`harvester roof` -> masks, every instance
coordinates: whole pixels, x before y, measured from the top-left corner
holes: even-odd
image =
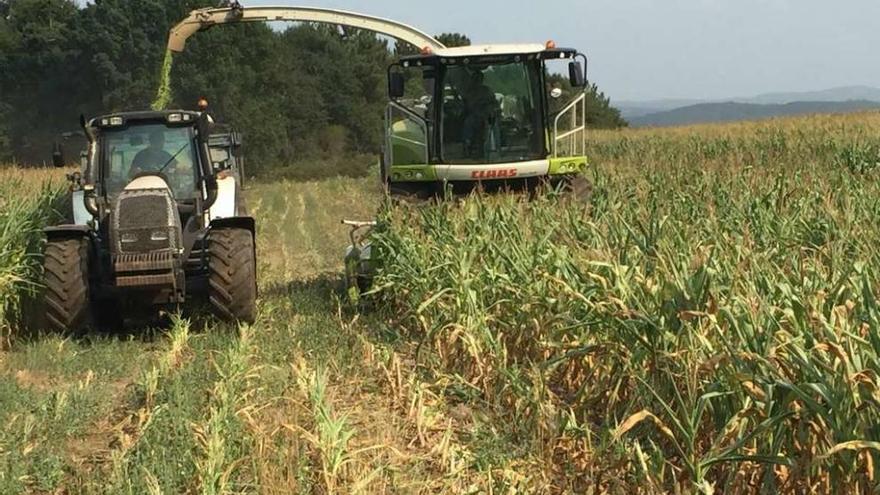
[[[433,58],[450,59],[486,57],[495,58],[512,57],[526,55],[537,55],[541,58],[571,58],[577,54],[577,50],[566,48],[556,48],[555,45],[534,43],[530,44],[496,44],[474,45],[458,47],[437,49],[425,49],[421,54],[401,57],[404,61],[409,60]]]

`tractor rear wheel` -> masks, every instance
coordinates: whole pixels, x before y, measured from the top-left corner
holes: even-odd
[[[87,239],[77,239],[50,240],[45,247],[43,264],[45,289],[44,294],[44,301],[48,326],[53,331],[64,333],[75,333],[84,329],[91,321],[89,279],[89,245]]]
[[[238,321],[254,323],[256,314],[256,274],[254,240],[252,233],[244,229],[227,228],[213,230],[208,234],[209,274],[209,300],[214,313],[220,318],[226,321]]]

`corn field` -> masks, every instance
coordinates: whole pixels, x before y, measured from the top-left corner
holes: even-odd
[[[880,115],[861,115],[669,130],[596,133],[588,146],[596,168],[593,196],[587,205],[549,194],[533,202],[515,197],[479,197],[423,208],[386,209],[375,243],[386,260],[375,288],[404,333],[419,344],[418,368],[452,400],[479,406],[497,416],[519,444],[537,453],[551,471],[552,491],[668,492],[869,493],[878,487],[880,336],[880,250]]]
[[[245,193],[258,224],[259,316],[251,328],[175,316],[169,328],[131,329],[120,335],[94,332],[82,338],[37,332],[23,339],[40,285],[41,228],[58,220],[69,206],[61,174],[51,171],[0,168],[0,423],[0,493],[872,493],[877,490],[880,447],[880,302],[880,182],[880,114],[859,114],[658,130],[590,133],[592,195],[587,202],[549,192],[531,199],[513,195],[475,196],[440,204],[383,206],[372,242],[382,261],[370,296],[358,307],[345,303],[342,257],[348,239],[339,219],[369,219],[381,201],[375,178],[250,183]]]
[[[62,182],[54,171],[26,171],[9,168],[0,168],[0,346],[8,343],[10,338],[22,327],[25,306],[33,300],[38,291],[41,268],[42,227],[59,218],[58,203],[64,190]]]

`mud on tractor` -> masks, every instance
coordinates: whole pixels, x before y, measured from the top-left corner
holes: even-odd
[[[74,332],[89,326],[104,327],[119,326],[126,317],[145,318],[161,310],[201,299],[209,303],[215,314],[223,320],[253,322],[256,296],[255,221],[245,213],[241,190],[241,138],[232,131],[216,133],[206,113],[174,110],[118,113],[80,121],[88,141],[81,171],[70,176],[73,192],[73,223],[47,228],[44,264],[45,303],[48,326],[55,331]]]

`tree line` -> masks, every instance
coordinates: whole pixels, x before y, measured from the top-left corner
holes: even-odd
[[[381,150],[383,112],[386,101],[386,68],[401,47],[362,30],[341,30],[327,25],[295,24],[286,29],[251,22],[240,26],[211,29],[189,39],[186,51],[175,56],[171,74],[171,108],[192,109],[200,97],[208,98],[215,119],[235,126],[245,134],[250,173],[263,174],[284,173],[284,169],[304,161],[324,162],[331,173],[359,173],[365,164],[352,165],[350,156],[375,155]],[[71,0],[0,0],[0,162],[38,163],[47,161],[52,145],[63,132],[77,130],[79,116],[148,108],[158,88],[169,28],[196,8],[216,5],[216,1],[196,0],[97,0],[82,6]],[[589,94],[588,121],[596,127],[617,127],[626,124],[594,84]],[[440,35],[450,45],[469,44],[467,36],[455,33]]]

